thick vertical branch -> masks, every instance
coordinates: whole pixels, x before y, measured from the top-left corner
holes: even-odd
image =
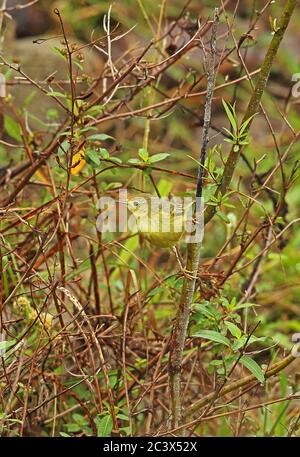
[[[191,272],[191,276],[186,276],[184,282],[179,305],[173,327],[172,331],[169,364],[169,377],[172,417],[172,428],[177,427],[180,423],[182,414],[181,399],[181,372],[182,358],[186,336],[189,319],[190,309],[193,298],[195,287],[195,276],[197,273],[199,264],[201,243],[197,242],[188,244],[187,255],[187,270]],[[215,83],[215,66],[216,48],[217,28],[219,20],[219,13],[217,7],[215,11],[210,45],[211,51],[207,71],[207,93],[205,105],[204,118],[201,148],[196,197],[201,198],[202,194],[204,169],[206,153],[209,137],[209,132],[211,117],[211,108]],[[196,213],[196,221],[198,217]],[[196,205],[196,211],[198,210]]]

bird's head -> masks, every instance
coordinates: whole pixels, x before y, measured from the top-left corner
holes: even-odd
[[[148,199],[144,197],[139,197],[134,197],[128,198],[127,205],[128,210],[134,215],[139,217],[148,215],[149,211],[149,205],[150,203]]]

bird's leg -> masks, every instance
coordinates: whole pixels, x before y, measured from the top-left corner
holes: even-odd
[[[187,270],[184,266],[183,263],[181,255],[179,251],[176,246],[173,246],[172,249],[175,254],[177,260],[180,267],[180,269],[184,276],[191,280],[192,279],[197,279],[197,276],[194,276],[192,271]]]

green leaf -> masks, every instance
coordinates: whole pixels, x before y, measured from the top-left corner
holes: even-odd
[[[79,432],[81,429],[79,425],[75,423],[71,424],[66,424],[67,430],[69,432]]]
[[[248,308],[260,306],[260,305],[253,303],[242,303],[242,304],[234,306],[233,310],[236,310]]]
[[[130,158],[128,161],[129,164],[135,164],[133,165],[140,164],[141,164],[141,161],[139,159],[135,158]]]
[[[196,337],[203,338],[209,340],[222,344],[229,347],[230,345],[230,340],[226,337],[218,332],[210,330],[201,330],[203,331],[198,331],[194,334],[191,336]]]
[[[113,427],[113,423],[112,419],[110,415],[108,415],[100,419],[98,419],[97,424],[97,436],[100,437],[109,437],[111,434]]]
[[[86,149],[85,155],[84,157],[87,162],[88,163],[92,166],[96,166],[97,167],[99,166],[101,162],[99,157],[97,151],[93,149],[88,149],[87,151]]]
[[[233,348],[234,351],[236,351],[245,345],[246,341],[248,340],[247,344],[247,347],[254,343],[266,343],[269,339],[269,337],[268,336],[264,337],[257,337],[253,335],[249,338],[249,340],[247,336],[248,335],[244,335],[238,340],[234,341]],[[269,343],[272,344],[272,342]]]
[[[262,383],[264,383],[265,379],[264,373],[263,372],[261,368],[257,363],[257,362],[250,357],[245,355],[243,355],[240,359],[240,363],[244,366]]]
[[[58,117],[59,115],[57,110],[55,109],[48,109],[46,115],[47,113],[47,118],[51,120],[55,120],[59,118]]]
[[[257,113],[255,113],[255,114],[249,117],[241,126],[239,131],[240,135],[244,133],[245,130],[250,122],[254,117]]]
[[[193,310],[194,310],[199,313],[204,315],[205,317],[210,318],[215,320],[219,315],[219,314],[214,307],[205,305],[206,304],[198,303],[194,303],[193,305],[192,303]]]
[[[70,148],[70,142],[68,140],[64,140],[59,147],[57,153],[60,156],[62,156],[66,154]]]
[[[231,144],[235,144],[236,140],[235,138],[233,139],[225,138],[224,141],[230,143]]]
[[[55,45],[52,49],[52,51],[61,57],[65,60],[66,60],[66,55],[61,49],[56,46]]]
[[[150,156],[149,161],[150,163],[154,163],[160,161],[161,161],[170,156],[170,154],[166,153],[160,153]]]
[[[96,105],[92,107],[91,107],[85,111],[85,114],[88,115],[92,117],[94,117],[102,113],[103,113],[104,108],[103,105]]]
[[[78,130],[78,134],[79,136],[82,135],[82,134],[92,130],[94,131],[98,129],[97,128],[92,126],[88,126],[90,127],[85,127],[81,129]]]
[[[10,348],[15,345],[16,341],[14,338],[13,340],[7,341],[0,341],[0,351],[5,351],[9,349]]]
[[[73,60],[73,64],[78,67],[81,71],[83,70],[83,66],[79,61],[75,60]]]
[[[233,138],[234,141],[236,138],[236,136],[226,128],[224,126],[223,129],[228,135],[229,136],[232,138],[232,139],[231,138],[231,140],[227,139],[224,141],[228,141],[232,142],[232,140]]]
[[[240,329],[234,323],[227,321],[224,322],[229,331],[232,335],[234,337],[238,339],[240,339],[242,335],[242,333]]]
[[[149,156],[148,151],[146,149],[142,148],[140,150],[139,148],[138,154],[141,159],[145,162],[148,162]]]
[[[226,101],[222,99],[223,106],[226,112],[228,118],[232,127],[233,127],[234,131],[237,132],[237,124],[234,114],[235,116],[235,109],[231,105],[226,103]]]
[[[126,427],[124,427],[120,428],[120,432],[122,432],[127,436],[129,436],[131,432],[131,428],[128,426]]]
[[[71,415],[73,416],[72,417],[75,422],[80,425],[85,425],[89,423],[87,421],[81,414],[75,413]]]
[[[148,297],[154,297],[154,296],[162,293],[165,292],[165,288],[163,287],[157,287],[155,288],[149,292],[147,294]]]
[[[49,92],[45,95],[52,97],[63,98],[67,98],[67,95],[63,93],[56,91],[50,91],[52,92]]]
[[[112,157],[114,156],[110,157],[110,160],[116,163],[121,164],[122,162],[122,160],[118,157]]]
[[[117,418],[121,419],[119,420],[129,421],[129,417],[127,415],[120,413],[118,415],[117,413]]]
[[[158,181],[157,187],[161,196],[168,196],[171,191],[173,186],[173,182],[171,180],[162,178]]]
[[[118,379],[117,375],[109,375],[109,384],[111,389],[113,389],[115,386],[118,380]]]
[[[110,157],[109,151],[105,148],[100,148],[100,152],[99,152],[101,157],[104,159],[109,159]]]
[[[101,141],[105,140],[110,139],[114,140],[114,137],[111,136],[104,133],[99,133],[87,137],[87,140],[92,141]]]
[[[218,213],[217,211],[217,216],[223,221],[227,224],[231,223],[230,222],[230,220],[227,216],[227,215],[219,211]]]
[[[11,117],[7,115],[5,115],[4,118],[4,128],[8,135],[12,138],[19,142],[21,142],[22,139],[21,134],[21,130],[19,124]]]

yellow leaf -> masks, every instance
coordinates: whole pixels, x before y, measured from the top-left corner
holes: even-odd
[[[84,167],[86,163],[85,159],[84,158],[84,153],[85,155],[84,149],[81,149],[81,150],[74,154],[73,158],[72,159],[71,171],[71,175],[77,175]]]

